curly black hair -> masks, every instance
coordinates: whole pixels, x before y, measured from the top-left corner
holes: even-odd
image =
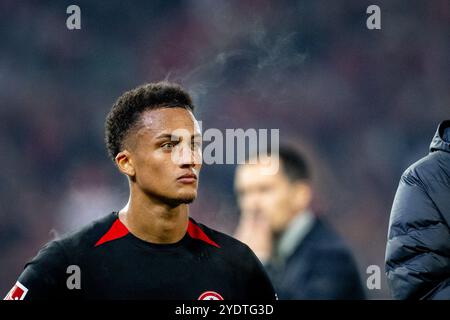
[[[140,119],[140,115],[145,111],[160,108],[169,108],[178,107],[193,111],[194,107],[191,96],[179,85],[165,81],[154,83],[147,83],[133,89],[122,94],[117,100],[112,107],[106,118],[105,125],[105,141],[109,157],[114,161],[116,156],[123,148],[124,141],[131,129],[134,128]]]

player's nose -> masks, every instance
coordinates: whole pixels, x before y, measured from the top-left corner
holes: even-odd
[[[174,153],[172,155],[172,159],[174,163],[182,167],[189,166],[193,166],[200,165],[202,159],[200,150],[192,149],[190,145],[181,145],[179,149]]]

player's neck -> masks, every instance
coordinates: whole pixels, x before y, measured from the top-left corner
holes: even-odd
[[[120,219],[132,234],[141,239],[153,243],[167,244],[177,242],[182,239],[186,232],[188,224],[189,213],[187,204],[181,204],[176,206],[172,206],[157,199],[151,198],[139,191],[131,193],[129,201],[126,207],[120,211],[119,216]]]

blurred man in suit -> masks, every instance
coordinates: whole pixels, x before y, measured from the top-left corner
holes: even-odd
[[[279,171],[275,174],[267,174],[266,165],[271,160],[260,158],[255,164],[247,163],[236,168],[235,187],[241,212],[241,217],[235,236],[249,246],[264,264],[275,287],[279,299],[364,299],[365,295],[356,265],[350,251],[341,239],[325,221],[314,214],[310,207],[313,194],[311,176],[306,160],[292,148],[281,147],[279,151]]]

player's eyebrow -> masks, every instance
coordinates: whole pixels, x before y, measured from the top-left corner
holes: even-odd
[[[156,140],[163,140],[167,139],[169,140],[178,141],[180,137],[177,135],[172,134],[168,133],[162,133],[155,137]],[[201,134],[197,133],[192,135],[191,135],[190,139],[197,139],[202,137]]]
[[[160,134],[154,138],[158,140],[167,139],[173,139],[171,138],[175,136],[169,133],[162,133]]]

